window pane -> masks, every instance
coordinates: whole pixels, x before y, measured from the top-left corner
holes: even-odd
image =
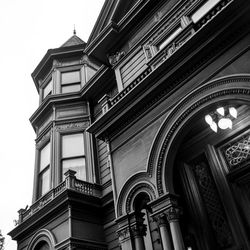
[[[86,180],[86,173],[85,162],[85,158],[81,157],[83,158],[71,159],[67,159],[63,160],[62,164],[63,172],[63,178],[65,178],[64,173],[69,169],[73,170],[77,172],[76,177],[77,178],[82,180]]]
[[[84,147],[83,134],[81,133],[79,134],[74,134],[66,135],[62,136],[62,154],[63,158],[79,156],[83,156],[84,154]]]
[[[75,83],[80,82],[80,71],[73,71],[71,72],[65,72],[61,73],[61,82],[62,86],[64,84]]]
[[[86,66],[86,82],[90,80],[88,79],[92,79],[91,78],[96,72],[96,70],[90,67]]]
[[[78,84],[70,85],[66,85],[62,86],[61,91],[63,93],[67,93],[79,91],[81,87],[80,83]]]
[[[50,164],[50,144],[49,142],[46,146],[41,149],[40,154],[40,172],[47,166]]]
[[[45,87],[43,91],[43,98],[44,98],[48,95],[52,93],[52,78]]]
[[[164,40],[158,45],[158,49],[160,50],[162,49],[174,39],[182,30],[182,29],[183,28],[179,27],[175,30],[164,39],[166,40]]]
[[[40,181],[39,179],[40,183],[40,187],[39,188],[40,192],[39,192],[41,197],[42,196],[49,191],[50,187],[50,177],[49,170],[51,169],[47,168],[46,170],[39,175]]]
[[[219,2],[221,1],[219,0],[208,0],[205,4],[200,7],[191,17],[191,18],[195,24],[200,18],[201,18],[208,12]]]

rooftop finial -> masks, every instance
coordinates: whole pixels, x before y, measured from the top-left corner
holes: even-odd
[[[73,35],[76,35],[75,23],[74,26]]]

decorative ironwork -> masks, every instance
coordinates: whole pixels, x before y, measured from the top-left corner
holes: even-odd
[[[225,152],[224,152],[226,160],[229,165],[230,168],[234,168],[239,165],[240,165],[250,159],[250,134],[248,134],[248,135],[236,142],[232,145],[225,149]]]
[[[221,203],[216,187],[210,172],[209,167],[205,160],[203,158],[201,161],[194,165],[193,169],[197,183],[205,204],[209,219],[216,236],[217,242],[223,249],[233,245],[233,239],[232,234],[225,216],[224,210]]]

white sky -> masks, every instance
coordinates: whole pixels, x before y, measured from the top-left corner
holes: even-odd
[[[13,220],[18,218],[17,210],[31,204],[33,181],[33,174],[35,151],[35,132],[30,124],[29,119],[38,106],[38,95],[34,84],[30,75],[33,71],[48,49],[59,47],[69,38],[73,35],[73,27],[76,26],[77,35],[86,42],[88,38],[104,2],[104,0],[6,0],[0,0],[0,29],[1,33],[0,44],[0,56],[1,88],[0,109],[1,115],[0,130],[2,134],[0,144],[0,192],[1,196],[0,215],[0,228],[5,239],[5,250],[16,250],[16,243],[10,239],[7,233],[14,228]]]

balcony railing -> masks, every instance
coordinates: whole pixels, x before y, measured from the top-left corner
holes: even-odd
[[[56,187],[43,196],[32,205],[28,208],[18,210],[19,216],[18,221],[16,222],[17,226],[26,220],[44,207],[58,196],[64,191],[68,189],[71,190],[90,196],[101,197],[101,189],[99,185],[79,180],[75,177],[76,172],[72,170],[68,170],[65,174],[66,177],[65,180]]]

